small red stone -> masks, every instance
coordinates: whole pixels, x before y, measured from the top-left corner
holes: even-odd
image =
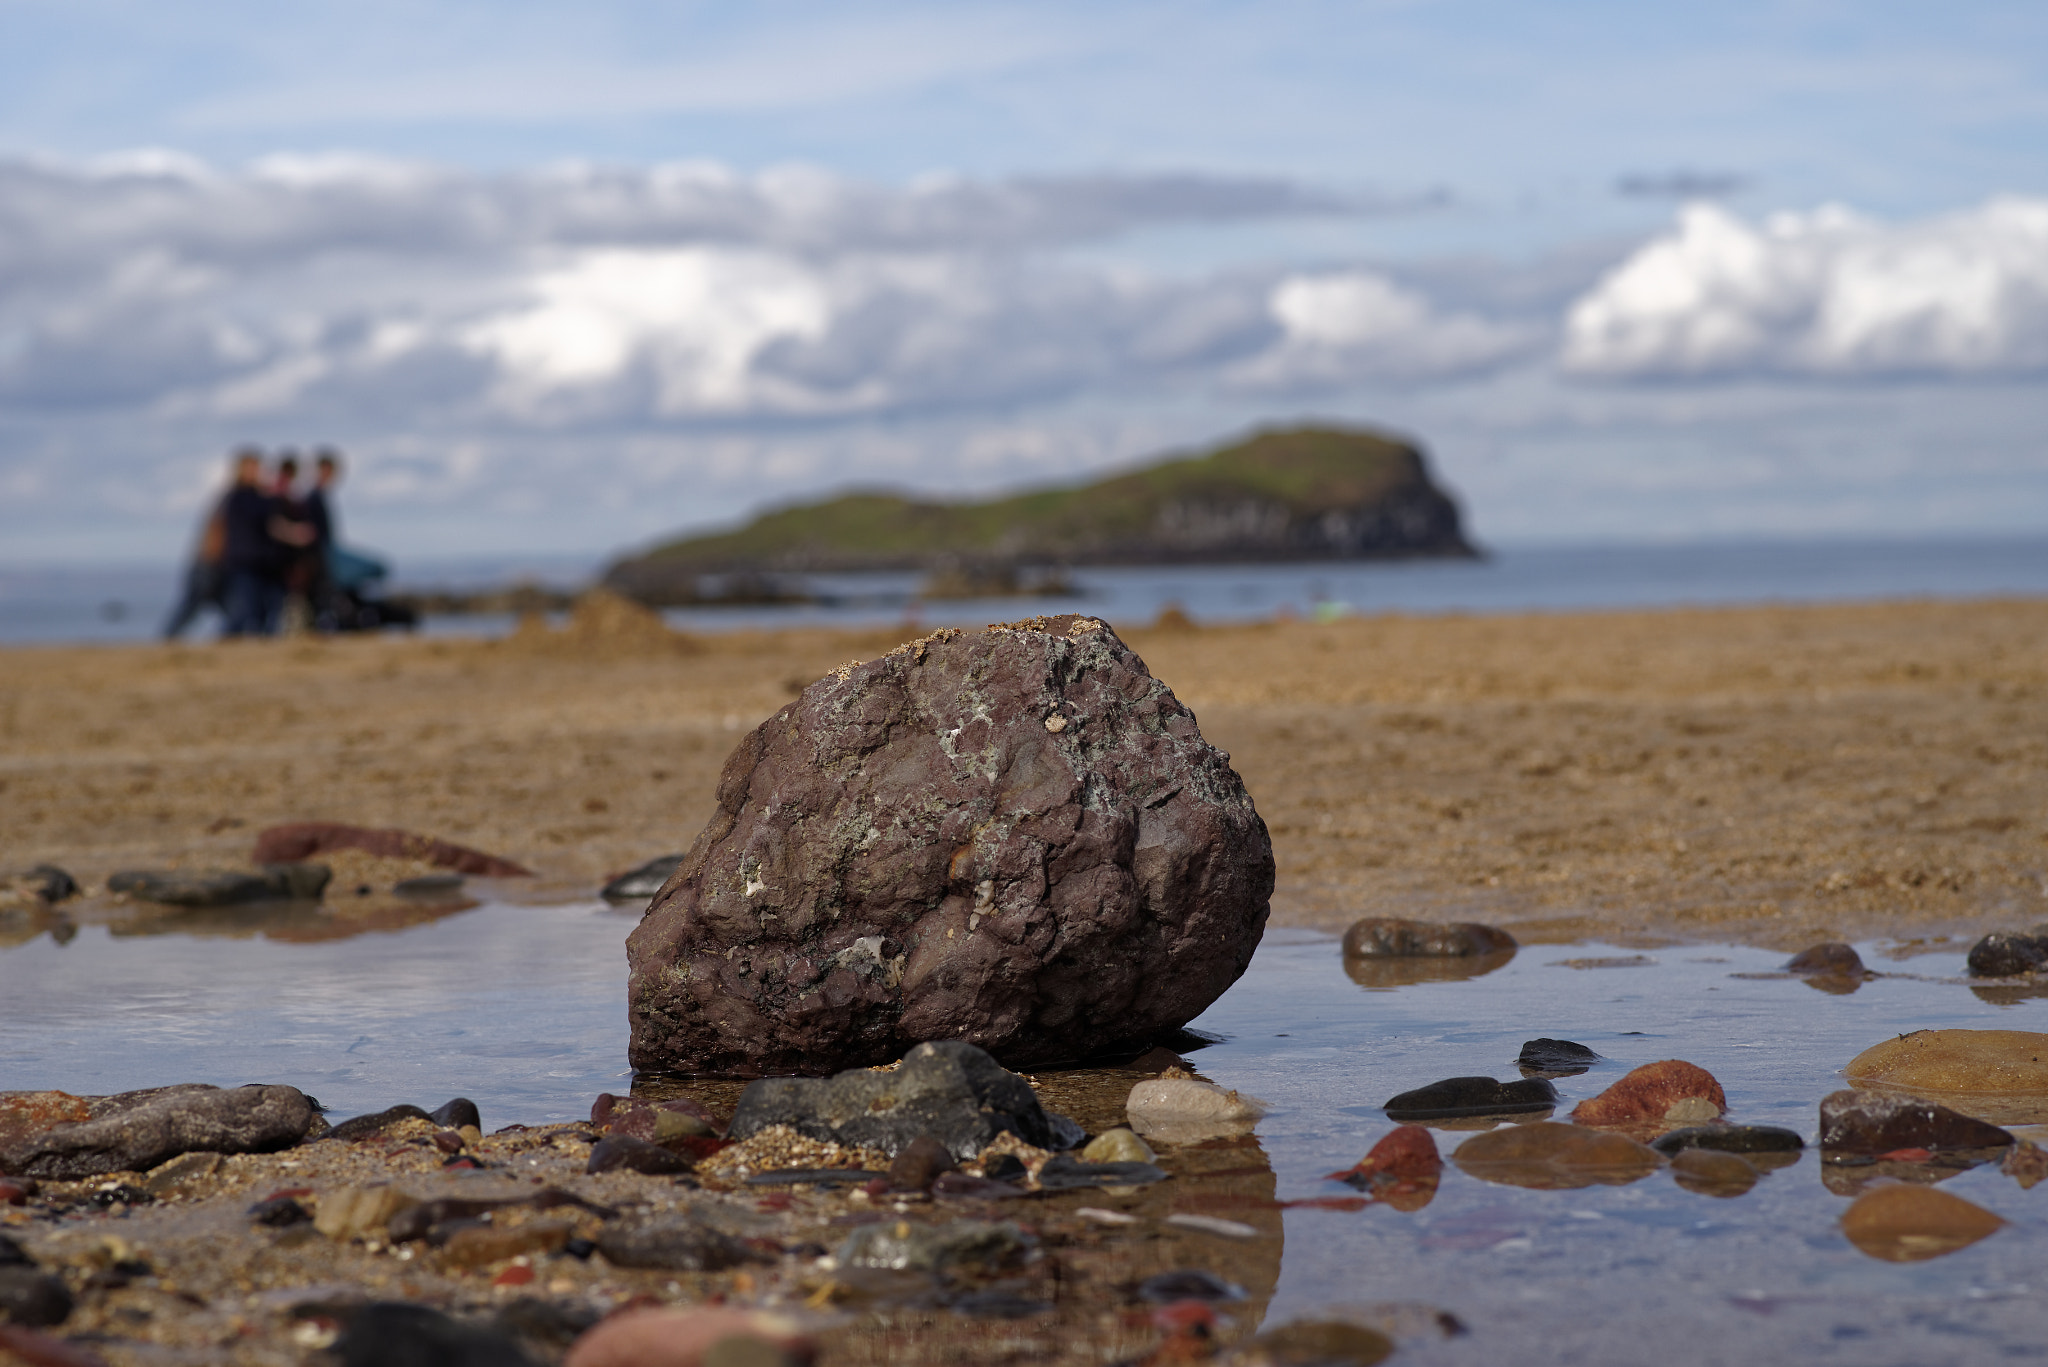
[[[1170,1303],[1153,1310],[1150,1317],[1154,1325],[1162,1331],[1173,1334],[1206,1334],[1216,1326],[1217,1320],[1216,1312],[1209,1304],[1200,1300],[1188,1299]]]
[[[1667,1113],[1681,1101],[1700,1100],[1710,1104],[1717,1115],[1726,1111],[1726,1097],[1720,1085],[1708,1071],[1683,1060],[1666,1060],[1637,1067],[1595,1097],[1580,1102],[1570,1115],[1573,1122],[1583,1126],[1658,1129],[1674,1123],[1700,1123],[1695,1117],[1677,1121]]]
[[[0,1205],[20,1206],[25,1204],[29,1193],[25,1188],[13,1182],[0,1181]]]
[[[531,1265],[516,1264],[509,1266],[492,1278],[491,1286],[514,1286],[530,1284],[535,1278],[535,1273]]]
[[[1932,1158],[1933,1154],[1931,1150],[1919,1147],[1909,1147],[1889,1151],[1876,1156],[1876,1161],[1924,1162]]]

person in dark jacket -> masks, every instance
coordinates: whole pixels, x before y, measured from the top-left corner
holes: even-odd
[[[226,494],[210,510],[193,557],[187,569],[183,594],[164,627],[163,638],[167,641],[177,640],[205,608],[211,607],[225,612],[225,576],[224,567]],[[243,456],[254,452],[237,451],[232,468],[238,468]]]
[[[309,545],[314,534],[310,524],[289,517],[287,501],[264,489],[261,459],[252,449],[237,454],[236,481],[223,505],[224,543],[223,564],[227,618],[224,636],[274,635],[285,596],[286,578],[295,555]]]

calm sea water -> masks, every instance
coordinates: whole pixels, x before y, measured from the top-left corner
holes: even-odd
[[[1223,622],[1360,613],[1488,613],[1756,603],[2048,595],[2048,538],[1769,542],[1509,548],[1481,561],[1082,569],[1072,574],[1076,597],[918,602],[916,575],[824,575],[807,581],[822,603],[795,606],[680,610],[667,614],[678,625],[697,632],[806,625],[978,625],[1043,611],[1085,611],[1121,625],[1143,625],[1174,604],[1199,621]],[[0,643],[146,641],[158,631],[178,588],[175,565],[97,569],[0,567]],[[412,585],[474,588],[526,578],[567,586],[587,581],[599,566],[595,560],[478,559],[401,565],[400,579]],[[429,634],[498,634],[510,628],[509,617],[433,618]]]

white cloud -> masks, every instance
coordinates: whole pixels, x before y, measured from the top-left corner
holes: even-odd
[[[1440,379],[1486,369],[1530,350],[1543,334],[1537,327],[1439,307],[1426,296],[1373,272],[1353,270],[1319,274],[1289,274],[1272,287],[1268,300],[1269,310],[1283,332],[1278,344],[1237,371],[1239,382],[1256,389],[1317,388],[1391,379]]]
[[[2048,367],[2048,200],[2006,197],[1964,212],[1892,226],[1835,207],[1773,216],[1757,227],[1714,205],[1690,205],[1671,232],[1640,248],[1572,307],[1566,320],[1561,360],[1571,373],[1619,378],[1783,373],[1845,377],[1911,374],[1988,375],[2022,373]]]

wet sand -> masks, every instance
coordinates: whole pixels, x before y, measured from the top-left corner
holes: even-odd
[[[1279,868],[1275,924],[1337,929],[1363,913],[1485,917],[1528,939],[1710,939],[1792,947],[1821,938],[1966,936],[2048,920],[2048,600],[1457,618],[1380,618],[1123,633],[1234,759],[1272,830]],[[833,665],[878,655],[915,631],[755,633],[689,640],[598,621],[579,636],[531,631],[504,641],[372,639],[158,647],[18,648],[0,652],[0,866],[57,862],[91,885],[121,867],[241,864],[261,827],[301,819],[402,826],[509,856],[539,871],[530,896],[587,895],[607,873],[686,846],[708,815],[719,768],[739,735]]]

